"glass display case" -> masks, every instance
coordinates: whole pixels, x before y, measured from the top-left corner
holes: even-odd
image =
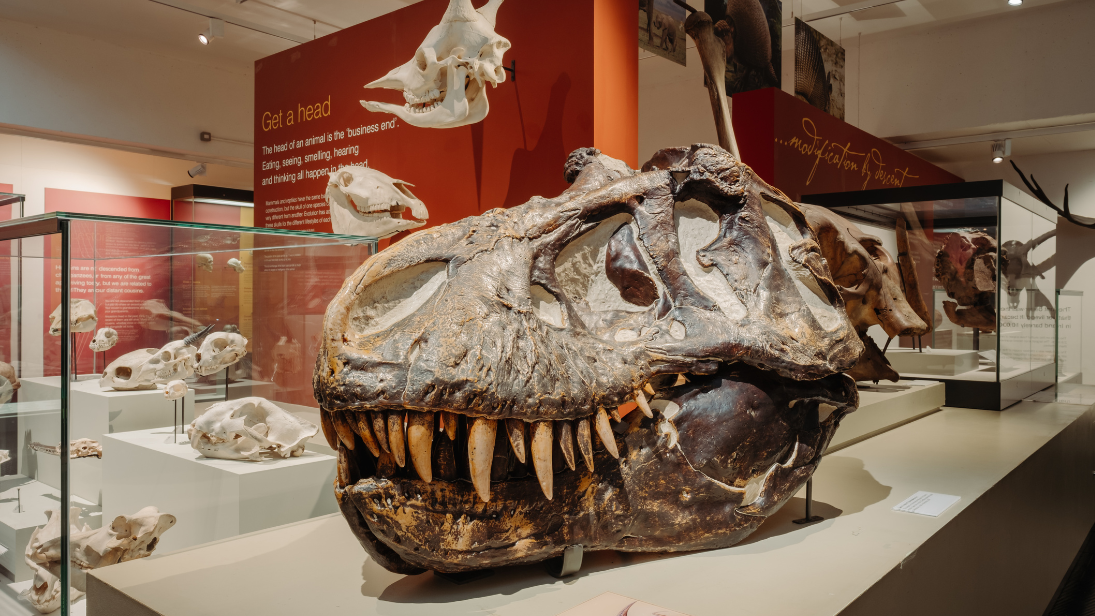
[[[1058,289],[1056,293],[1057,329],[1056,342],[1057,383],[1083,384],[1082,366],[1083,344],[1082,313],[1083,291]]]
[[[331,488],[337,462],[322,433],[311,382],[325,308],[344,282],[376,249],[375,239],[317,233],[54,213],[0,222],[0,514],[0,590],[20,609],[66,614],[81,595],[86,568],[171,551],[338,511]],[[87,547],[108,545],[111,551],[80,567],[62,566],[74,558],[87,560]],[[62,551],[46,549],[52,538]]]
[[[892,341],[885,356],[903,378],[940,380],[946,384],[946,403],[951,406],[1000,410],[1056,382],[1058,310],[1055,289],[1056,212],[1002,180],[953,184],[804,196],[803,202],[824,206],[853,222],[866,234],[875,236],[895,258],[911,258],[921,298],[931,314],[932,332],[915,340],[904,338]],[[899,241],[899,225],[904,225],[907,241]],[[870,330],[869,334],[889,343],[884,334]]]

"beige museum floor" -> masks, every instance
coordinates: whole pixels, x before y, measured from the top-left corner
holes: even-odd
[[[826,456],[815,478],[816,509],[826,520],[802,527],[790,521],[802,515],[803,501],[796,497],[743,543],[733,548],[681,555],[588,554],[580,574],[564,581],[551,578],[538,566],[501,570],[487,579],[459,587],[430,574],[408,577],[391,574],[369,561],[338,514],[96,571],[86,607],[90,616],[245,614],[281,615],[380,614],[387,616],[483,614],[525,616],[552,616],[605,592],[614,592],[692,615],[973,614],[1041,614],[1095,519],[1095,494],[1091,489],[1095,442],[1088,405],[1025,401],[1003,412],[948,408]],[[894,512],[890,508],[920,490],[961,496],[961,500],[937,518]]]

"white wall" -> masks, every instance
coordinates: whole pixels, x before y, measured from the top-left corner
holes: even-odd
[[[0,124],[82,136],[193,157],[195,161],[210,160],[249,165],[253,158],[252,147],[220,142],[204,143],[199,140],[200,131],[210,131],[217,136],[253,142],[253,75],[252,71],[202,64],[12,21],[0,21],[0,120]]]

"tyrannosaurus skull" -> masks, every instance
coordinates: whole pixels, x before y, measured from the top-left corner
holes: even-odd
[[[589,148],[571,153],[564,175],[573,185],[556,199],[537,197],[522,205],[417,232],[368,260],[348,279],[327,310],[314,384],[325,435],[340,455],[336,492],[341,509],[367,552],[392,571],[457,571],[543,560],[579,543],[585,550],[674,551],[728,546],[744,538],[809,479],[840,419],[858,404],[853,382],[841,373],[863,350],[809,227],[797,207],[718,146],[699,145],[661,151],[638,172]]]

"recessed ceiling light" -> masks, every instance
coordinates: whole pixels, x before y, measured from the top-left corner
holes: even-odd
[[[1020,6],[1023,4],[1023,0],[1008,0],[1008,5],[1013,6]]]

